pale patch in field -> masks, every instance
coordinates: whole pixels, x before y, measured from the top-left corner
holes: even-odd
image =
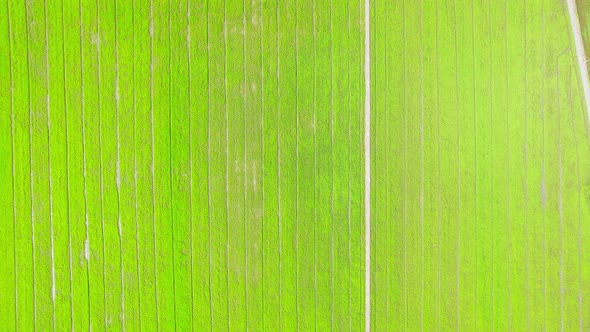
[[[88,239],[85,239],[84,248],[84,257],[86,261],[89,261],[90,257],[90,254],[89,243]]]
[[[98,34],[94,33],[90,35],[92,36],[91,37],[90,41],[92,45],[99,46],[100,44],[100,38]]]

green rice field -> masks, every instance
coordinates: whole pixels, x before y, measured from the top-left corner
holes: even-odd
[[[402,3],[374,0],[372,9],[373,67],[373,157],[372,272],[372,322],[375,330],[424,330],[569,331],[590,329],[590,189],[590,151],[587,117],[566,1],[406,1]]]
[[[0,5],[0,331],[367,331],[446,331],[450,330],[513,331],[590,331],[590,127],[574,34],[566,0],[182,0],[21,0],[5,0]],[[590,52],[590,0],[576,1],[586,54]]]

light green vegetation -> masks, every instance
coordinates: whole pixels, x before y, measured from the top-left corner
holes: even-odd
[[[588,199],[590,178],[590,159],[586,112],[566,3],[558,0],[512,1],[392,1],[376,0],[372,2],[373,180],[372,322],[375,330],[535,330],[585,330],[590,328],[589,282],[590,278],[590,203]]]
[[[7,0],[0,7],[0,324],[3,330],[145,330],[360,331],[365,327],[364,194],[364,0],[251,0],[167,1]],[[499,330],[589,330],[590,324],[590,151],[589,128],[566,3],[560,0],[404,0],[371,0],[371,228],[371,321],[374,331]],[[577,1],[587,49],[589,45],[588,3]]]
[[[5,1],[0,7],[0,210],[2,255],[0,261],[0,326],[6,330],[208,330],[360,330],[364,323],[362,215],[363,179],[362,159],[363,47],[363,3],[359,1],[304,0],[283,2],[273,1],[32,1]]]

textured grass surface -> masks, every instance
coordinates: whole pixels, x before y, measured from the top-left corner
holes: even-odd
[[[566,3],[555,0],[521,1],[406,1],[395,4],[391,1],[375,0],[372,4],[373,119],[373,238],[372,317],[374,330],[535,330],[590,330],[590,254],[589,147],[586,114]]]
[[[7,330],[313,330],[362,330],[364,325],[363,117],[364,73],[364,1],[321,0],[273,1],[71,1],[8,0],[0,6],[0,326]],[[589,330],[590,324],[590,146],[588,124],[566,4],[561,0],[478,1],[456,0],[418,1],[371,0],[372,126],[372,242],[371,316],[373,330]],[[588,49],[588,3],[578,1],[581,23]]]
[[[0,148],[1,194],[0,325],[6,330],[153,330],[296,330],[359,330],[364,322],[363,302],[362,215],[362,62],[362,4],[358,1],[181,1],[31,1],[5,1],[0,8]]]

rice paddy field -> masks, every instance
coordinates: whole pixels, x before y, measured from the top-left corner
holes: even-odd
[[[8,331],[103,330],[364,331],[369,325],[374,331],[461,330],[590,330],[590,127],[566,0],[370,0],[368,13],[365,0],[184,0],[91,1],[87,0],[4,0],[0,7],[0,329]],[[586,50],[590,49],[590,3],[578,0],[578,13]]]
[[[372,322],[375,330],[464,330],[569,331],[590,329],[590,271],[589,148],[587,115],[566,1],[415,1],[395,2],[374,0],[372,4],[372,92],[373,181],[372,186]],[[589,14],[587,6],[580,6],[581,17]]]
[[[363,300],[362,185],[362,27],[361,2],[187,1],[34,1],[5,1],[1,7],[2,157],[2,239],[0,320],[3,330],[296,330],[360,329],[364,322]]]

